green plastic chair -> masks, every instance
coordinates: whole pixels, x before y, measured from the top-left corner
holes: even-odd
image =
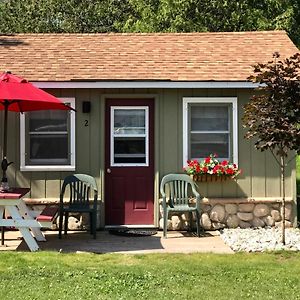
[[[84,174],[74,174],[66,177],[63,183],[60,195],[59,216],[59,238],[61,239],[63,223],[63,217],[65,217],[64,228],[64,233],[67,234],[69,212],[89,213],[90,219],[90,231],[94,238],[96,238],[97,211],[98,190],[97,185],[95,179],[91,176]],[[66,203],[64,203],[65,193],[67,190],[69,193],[69,201]],[[93,202],[92,204],[90,200],[92,195]]]
[[[160,188],[160,192],[163,198],[163,235],[165,239],[167,236],[167,223],[169,212],[188,212],[190,219],[190,230],[192,227],[192,214],[194,211],[196,216],[197,234],[200,238],[200,206],[201,196],[197,191],[193,180],[188,175],[184,174],[168,174],[162,178]],[[190,191],[196,199],[196,206],[191,206],[189,201],[190,197],[189,198]]]

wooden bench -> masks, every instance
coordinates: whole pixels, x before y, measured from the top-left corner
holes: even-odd
[[[53,221],[55,218],[57,214],[59,209],[58,206],[48,206],[44,208],[44,209],[36,218],[36,220],[40,223],[41,227],[46,228],[51,228]]]

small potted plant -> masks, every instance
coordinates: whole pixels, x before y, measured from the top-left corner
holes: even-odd
[[[219,161],[216,154],[211,154],[202,161],[194,160],[187,160],[187,166],[183,168],[185,172],[189,175],[196,181],[223,181],[229,178],[233,179],[237,177],[241,172],[237,165],[226,160]]]

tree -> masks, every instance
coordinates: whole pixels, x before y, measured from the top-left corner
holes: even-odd
[[[300,54],[296,54],[281,61],[279,53],[274,53],[273,60],[265,64],[257,64],[254,68],[254,74],[247,78],[254,83],[259,83],[258,93],[252,97],[248,104],[245,105],[244,109],[243,124],[247,131],[245,136],[247,139],[256,138],[255,147],[261,151],[270,150],[280,167],[281,179],[282,201],[282,243],[285,244],[285,169],[287,165],[292,159],[288,160],[288,155],[292,152],[300,153]]]
[[[6,0],[0,2],[0,33],[16,33],[31,32],[35,33],[60,32],[80,33],[85,32],[174,32],[239,31],[281,29],[286,30],[295,43],[300,45],[300,2],[296,0],[225,0],[221,1],[217,0]]]
[[[0,33],[60,33],[64,32],[69,33],[117,32],[114,23],[117,21],[122,22],[123,18],[127,19],[127,14],[129,13],[130,7],[127,0],[37,0],[8,0],[4,1],[0,1]]]
[[[117,27],[120,31],[127,32],[205,32],[244,31],[282,29],[287,31],[295,43],[300,44],[300,4],[298,0],[240,0],[234,1],[226,0],[222,1],[216,0],[128,0],[131,7],[130,12],[125,18],[123,22],[119,22]]]

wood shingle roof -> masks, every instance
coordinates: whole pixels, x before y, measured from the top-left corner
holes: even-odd
[[[277,50],[284,58],[299,51],[284,31],[261,31],[259,32],[212,33],[184,33],[100,34],[28,34],[0,35],[0,70],[7,70],[24,77],[31,81],[87,81],[118,81],[127,80],[150,81],[154,80],[163,81],[245,81],[252,70],[252,65],[261,62],[266,62],[272,59],[272,54]]]

